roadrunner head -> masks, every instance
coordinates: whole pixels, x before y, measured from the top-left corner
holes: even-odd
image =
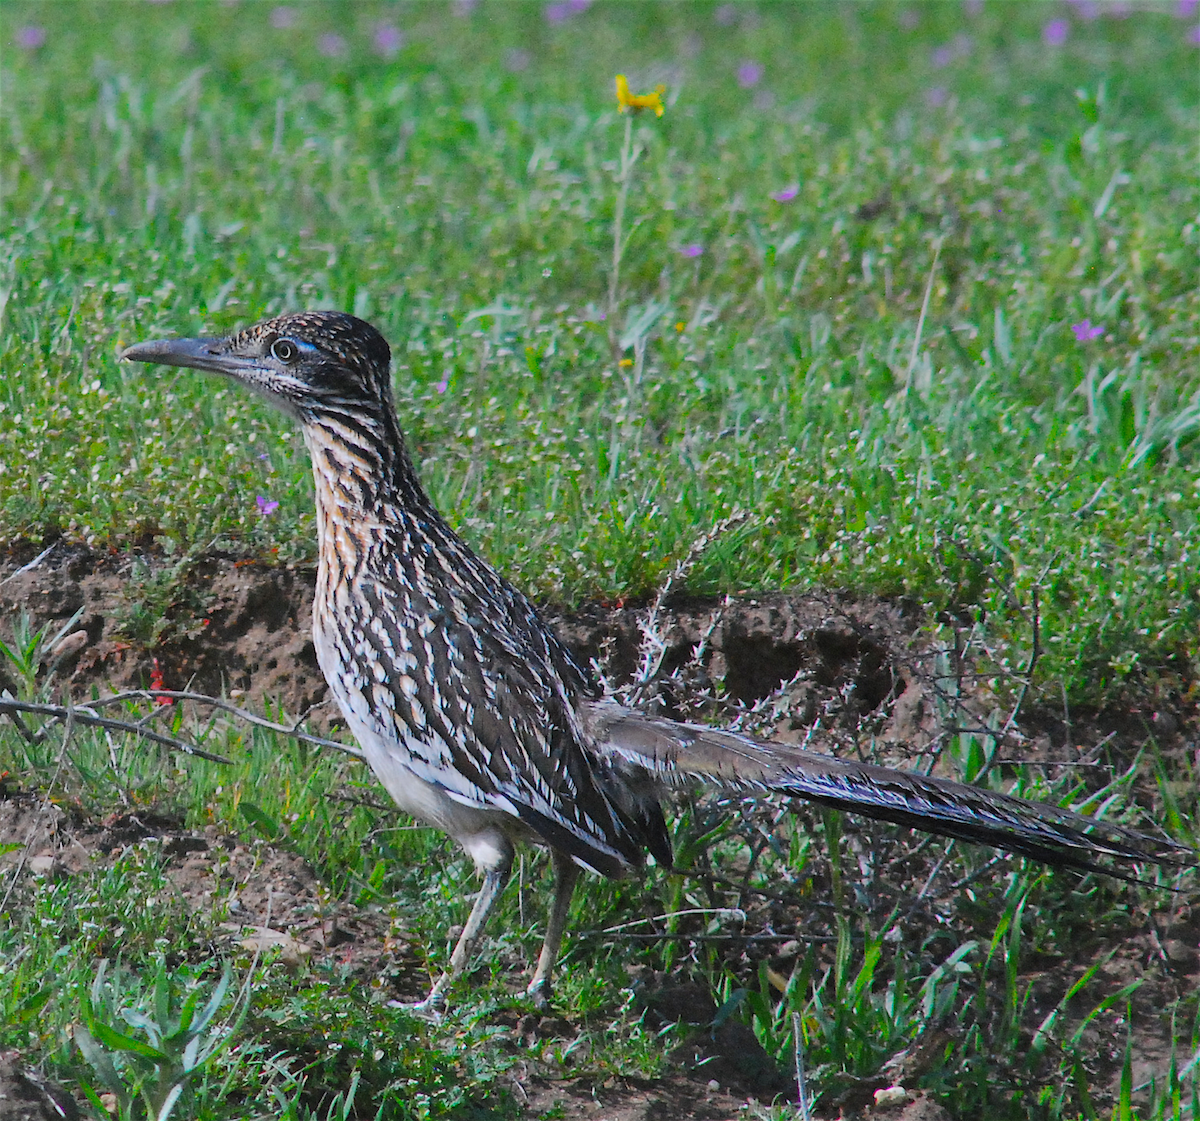
[[[337,501],[364,510],[393,499],[408,507],[428,506],[428,500],[418,481],[395,414],[390,379],[390,347],[377,330],[365,321],[339,312],[323,311],[285,315],[255,324],[227,337],[154,340],[131,346],[121,354],[124,360],[192,368],[224,374],[256,391],[300,424],[311,455],[319,500],[323,494],[337,492]]]
[[[153,340],[126,348],[121,357],[126,360],[194,368],[225,374],[258,392],[305,426],[328,414],[391,414],[390,347],[377,330],[365,321],[335,311],[293,313],[261,322],[225,338]]]

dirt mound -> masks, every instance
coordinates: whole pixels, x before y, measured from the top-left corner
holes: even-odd
[[[156,666],[166,687],[216,694],[231,690],[260,709],[269,701],[296,715],[324,701],[327,689],[316,662],[310,624],[315,572],[311,567],[272,566],[214,554],[181,562],[155,555],[97,553],[63,543],[44,553],[18,545],[0,565],[0,631],[9,632],[22,613],[35,630],[46,626],[57,638],[43,660],[65,691],[80,697],[94,684],[119,689],[149,687]],[[845,695],[857,715],[875,710],[898,685],[892,652],[910,642],[921,622],[919,615],[883,600],[822,595],[778,595],[723,603],[717,599],[675,601],[664,609],[658,630],[664,643],[659,676],[666,682],[691,662],[697,645],[703,645],[700,687],[721,681],[725,696],[735,705],[754,705],[799,675],[811,684],[814,699]],[[579,658],[601,660],[614,683],[628,682],[638,668],[643,608],[592,605],[570,615],[547,611],[549,621]],[[675,715],[689,706],[676,685],[666,684],[655,700],[660,710]]]
[[[676,598],[666,603],[648,629],[645,605],[587,605],[570,614],[548,609],[545,617],[579,658],[599,664],[611,688],[626,687],[650,660],[656,669],[637,695],[639,706],[670,716],[732,720],[785,742],[803,741],[826,750],[859,749],[866,734],[883,761],[901,762],[936,752],[958,727],[1006,726],[1000,757],[1045,761],[1104,763],[1114,769],[1128,767],[1152,733],[1163,757],[1196,756],[1200,696],[1187,683],[1162,675],[1146,682],[1142,694],[1117,696],[1105,711],[1072,711],[1063,703],[1010,707],[1021,680],[1011,666],[969,664],[959,654],[957,641],[932,642],[927,617],[905,601],[824,592],[721,599]],[[0,560],[0,638],[8,639],[23,623],[55,640],[41,654],[40,675],[52,672],[58,691],[79,698],[96,688],[116,690],[151,686],[231,695],[257,711],[277,706],[293,717],[310,712],[318,732],[338,720],[317,663],[310,625],[315,575],[313,567],[264,564],[214,553],[180,559],[145,553],[100,553],[63,541],[41,552],[32,543],[17,543]]]

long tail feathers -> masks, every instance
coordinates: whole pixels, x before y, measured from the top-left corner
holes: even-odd
[[[648,785],[671,786],[707,784],[728,788],[776,792],[933,833],[997,847],[1050,864],[1100,872],[1127,880],[1134,876],[1102,860],[1184,866],[1196,863],[1196,854],[1185,846],[1043,803],[1036,803],[955,782],[759,741],[735,733],[645,716],[607,700],[596,704],[589,715],[589,730],[610,765],[626,773],[643,773]]]

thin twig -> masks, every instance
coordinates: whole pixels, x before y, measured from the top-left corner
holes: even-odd
[[[206,705],[231,714],[251,724],[287,735],[303,742],[334,749],[357,758],[362,758],[362,751],[347,744],[298,731],[295,727],[274,722],[223,700],[203,694],[184,691],[142,689],[128,691],[88,702],[88,707],[99,707],[132,700],[150,700],[161,697],[173,700],[186,701]]]
[[[943,239],[939,235],[934,242],[934,253],[926,289],[914,339],[905,380],[906,384],[906,391],[911,388],[913,374],[916,364],[926,318],[928,311]]]
[[[1022,677],[1022,683],[1015,702],[1003,727],[993,741],[994,746],[992,751],[974,778],[974,782],[978,784],[985,778],[997,760],[1001,743],[1015,724],[1020,711],[1033,682],[1033,675],[1041,655],[1039,585],[1058,558],[1057,552],[1047,564],[1038,579],[1031,588],[1031,615],[1032,643],[1029,659]]]
[[[993,868],[1010,859],[1011,853],[997,853],[984,864],[966,876],[944,888],[941,894],[944,898],[956,895],[964,888],[979,879]]]
[[[638,658],[639,665],[634,684],[629,693],[628,703],[635,707],[646,702],[645,692],[659,671],[667,649],[667,643],[659,628],[659,619],[666,601],[679,582],[685,579],[705,551],[724,534],[747,521],[750,516],[749,511],[735,510],[728,516],[718,521],[693,541],[685,555],[674,566],[659,590],[640,626],[642,634]],[[706,642],[719,614],[702,641]]]
[[[395,804],[385,805],[372,799],[361,798],[337,792],[332,792],[325,795],[327,799],[341,802],[347,804],[368,808],[382,813],[393,814],[400,812]]]
[[[746,913],[739,908],[689,908],[631,921],[601,930],[599,934],[611,934],[650,923],[691,915],[711,915],[734,916],[744,923],[747,917]]]
[[[22,702],[0,697],[0,713],[11,715],[14,711],[46,716],[58,720],[72,720],[82,725],[98,727],[138,736],[167,747],[216,763],[230,764],[231,760],[219,755],[207,752],[187,742],[139,727],[130,723],[97,716],[88,706],[68,706]]]
[[[620,936],[621,940],[638,942],[679,941],[712,944],[777,944],[791,941],[814,945],[837,942],[834,936],[822,936],[794,933],[762,934],[708,934],[664,931],[648,933],[622,932]],[[608,932],[601,930],[572,931],[572,937],[606,937]]]
[[[23,720],[19,714],[14,711],[7,714],[22,736],[30,746],[38,746],[44,737],[39,733],[35,734]],[[9,691],[5,690],[0,696],[0,700],[14,699]]]
[[[793,1011],[791,1019],[794,1039],[794,1060],[797,1090],[797,1102],[800,1121],[811,1121],[811,1116],[805,1072],[802,1017],[798,1011]]]
[[[802,889],[798,883],[796,894],[787,894],[749,885],[743,885],[720,874],[686,869],[672,871],[688,879],[719,888],[743,894],[749,893],[758,898],[789,904],[799,904],[798,895]]]
[[[726,594],[717,609],[712,613],[709,624],[701,636],[700,640],[693,649],[692,660],[697,666],[702,666],[712,637],[724,616],[725,612],[733,601],[733,596]]]
[[[47,547],[31,561],[19,568],[4,579],[0,581],[0,587],[24,573],[33,569],[43,560],[52,553],[57,546],[57,542]]]
[[[640,151],[633,145],[633,116],[631,113],[626,119],[613,221],[613,251],[607,298],[606,314],[610,348],[613,362],[617,362],[620,357],[619,338],[616,317],[619,289],[620,268],[624,249],[623,234],[624,214],[632,170]]]

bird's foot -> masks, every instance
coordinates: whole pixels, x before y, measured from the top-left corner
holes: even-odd
[[[533,1007],[539,1011],[545,1011],[549,1008],[551,991],[551,985],[548,978],[535,978],[528,986],[526,993]]]
[[[444,1018],[446,1009],[446,999],[441,992],[434,990],[422,1001],[412,1002],[389,1001],[387,1007],[397,1009],[434,1024],[441,1023]]]

